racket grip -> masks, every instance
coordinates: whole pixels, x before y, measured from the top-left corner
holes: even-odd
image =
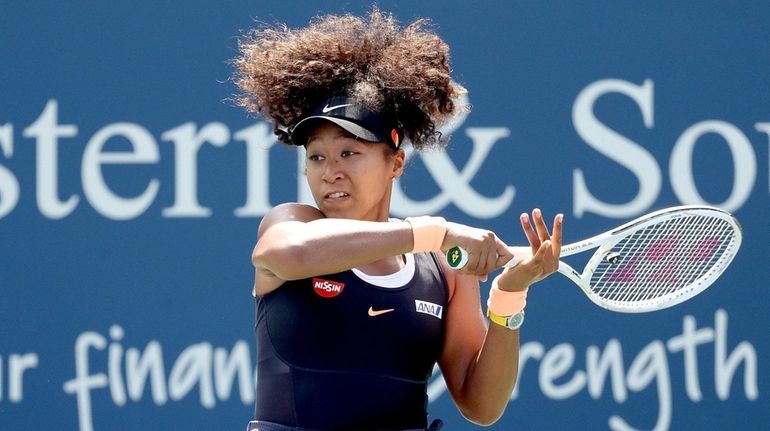
[[[467,264],[469,256],[468,252],[460,246],[454,246],[447,251],[446,256],[447,261],[450,267],[456,270],[460,270]],[[510,268],[515,266],[522,261],[532,256],[531,248],[527,247],[509,247],[509,251],[513,254],[513,258],[503,266],[506,268]]]
[[[447,262],[452,269],[458,270],[463,268],[467,264],[468,260],[468,254],[466,250],[459,246],[454,246],[446,252],[446,256]]]

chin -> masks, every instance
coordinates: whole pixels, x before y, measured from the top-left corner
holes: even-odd
[[[352,219],[356,218],[348,211],[343,210],[339,209],[333,209],[320,207],[320,211],[324,214],[325,217],[330,218]]]

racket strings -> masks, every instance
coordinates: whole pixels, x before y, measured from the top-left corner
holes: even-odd
[[[682,262],[687,247],[676,247],[663,259],[659,258],[653,259],[654,263],[647,268],[648,274],[655,283],[647,283],[647,285],[638,286],[636,294],[628,298],[629,301],[637,302],[651,299],[655,297],[664,296],[669,294],[690,283],[679,282],[678,275],[672,266],[672,262]],[[663,235],[664,241],[668,247],[672,247],[677,234],[682,234],[685,243],[692,244],[695,220],[693,217],[688,219],[682,219],[682,226],[677,226],[672,223],[668,225],[668,229]],[[652,242],[650,247],[656,247],[657,242]],[[697,271],[686,271],[696,274]]]
[[[725,255],[728,247],[732,244],[731,229],[730,225],[722,220],[718,219],[712,219],[710,225],[704,230],[714,233],[713,237],[709,237],[702,239],[695,245],[695,249],[684,254],[680,257],[690,263],[690,266],[684,266],[687,271],[683,271],[684,285],[690,285],[694,283],[704,274],[716,267],[721,257]]]
[[[632,286],[632,295],[626,300],[639,302],[669,295],[691,284],[704,273],[704,269],[712,267],[708,259],[688,259],[688,254],[704,255],[711,259],[716,255],[713,249],[714,237],[704,237],[701,233],[712,231],[719,233],[714,228],[715,220],[690,218],[682,220],[678,223],[671,223],[658,236],[650,234],[650,240],[645,250],[639,259],[647,262],[647,268],[639,271],[639,277],[634,279]],[[697,251],[705,247],[712,250]]]
[[[724,258],[731,250],[735,235],[732,225],[725,220],[713,217],[691,215],[662,221],[640,229],[617,242],[607,253],[618,254],[620,261],[615,265],[602,258],[592,273],[590,284],[592,291],[606,301],[632,304],[666,299],[696,285],[699,279],[714,271],[720,271],[728,259]]]
[[[670,223],[658,232],[647,236],[648,242],[639,259],[647,264],[632,270],[639,274],[634,278],[629,290],[631,294],[625,298],[614,298],[636,302],[645,301],[659,297],[666,296],[689,285],[703,273],[704,259],[694,265],[687,258],[688,250],[691,255],[693,247],[702,247],[702,243],[707,240],[700,233],[714,229],[714,220],[705,219],[706,225],[694,218],[680,220],[676,223]],[[709,256],[714,256],[713,249]],[[616,290],[621,295],[623,290]]]

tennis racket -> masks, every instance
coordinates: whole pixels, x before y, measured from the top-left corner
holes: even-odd
[[[562,246],[561,257],[597,248],[581,273],[561,260],[557,271],[579,286],[592,302],[614,312],[634,313],[654,311],[670,307],[694,297],[713,283],[729,265],[739,250],[742,240],[742,231],[739,223],[732,215],[720,209],[706,206],[679,206],[665,209],[643,216],[612,230],[582,241]],[[447,251],[447,261],[452,268],[460,269],[467,263],[468,253],[460,247],[454,247]],[[510,268],[532,255],[531,247],[510,247],[513,257],[505,266]]]

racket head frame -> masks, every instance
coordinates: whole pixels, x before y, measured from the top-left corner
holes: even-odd
[[[742,229],[737,219],[727,212],[716,207],[689,205],[668,208],[651,213],[622,225],[612,230],[579,242],[562,246],[561,256],[573,255],[593,248],[597,249],[586,264],[583,271],[579,272],[567,263],[560,261],[558,271],[579,286],[592,302],[601,307],[615,312],[632,313],[639,313],[655,311],[673,306],[696,296],[712,284],[730,264],[739,250],[742,240]],[[710,269],[684,288],[675,290],[670,294],[648,300],[633,302],[612,301],[598,295],[591,287],[591,281],[594,273],[601,263],[606,261],[613,248],[621,241],[634,233],[656,224],[675,219],[693,216],[703,216],[726,221],[732,232],[732,242],[730,246]]]

